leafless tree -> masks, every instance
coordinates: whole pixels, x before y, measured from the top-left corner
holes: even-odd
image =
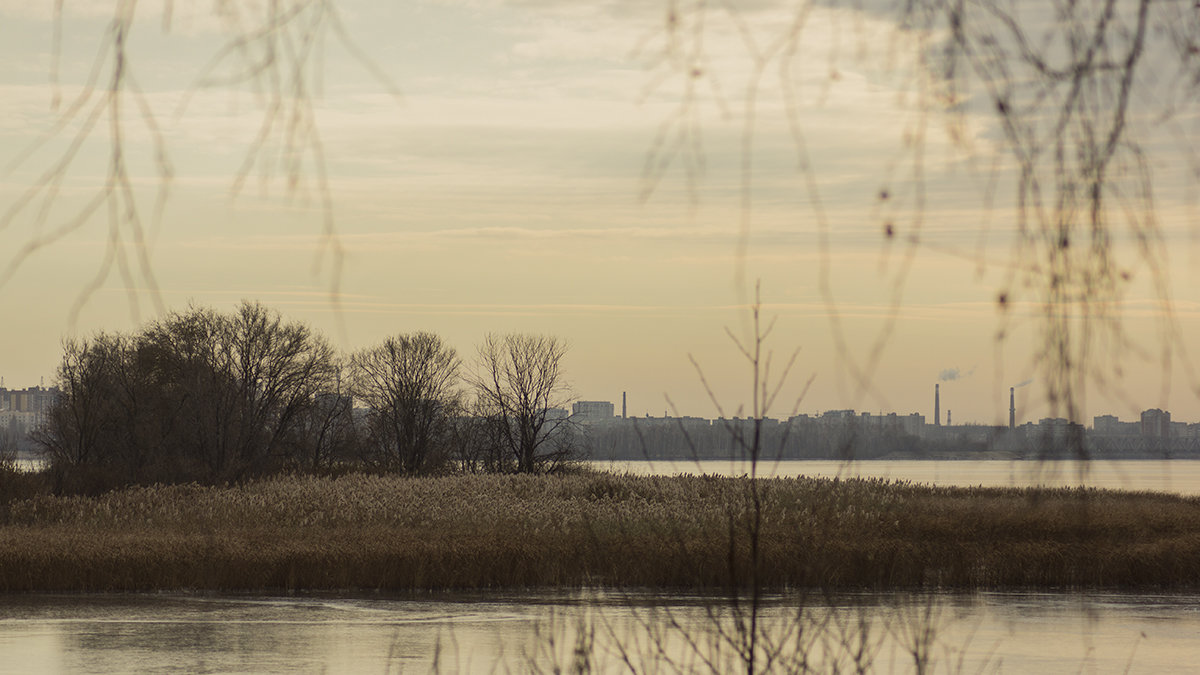
[[[343,383],[341,358],[335,367],[338,372],[331,389],[317,393],[310,405],[303,411],[288,443],[296,448],[294,458],[298,465],[313,471],[327,471],[340,462],[348,462],[357,459],[360,454],[360,436],[354,413],[353,398],[349,387]]]
[[[0,428],[0,471],[8,463],[14,462],[20,449],[20,440],[23,435],[22,430],[15,424],[11,422],[5,426]]]
[[[379,345],[356,352],[351,358],[352,392],[367,408],[367,427],[374,455],[385,465],[397,466],[406,473],[423,473],[435,469],[447,459],[453,422],[461,410],[460,361],[455,350],[434,333],[418,332],[391,337]]]
[[[453,449],[453,460],[460,471],[467,473],[502,473],[511,467],[505,447],[504,435],[499,421],[489,416],[477,398],[453,424],[451,445]]]
[[[58,371],[60,392],[41,426],[33,432],[33,439],[47,455],[58,490],[98,490],[117,484],[161,479],[170,474],[176,457],[163,443],[180,419],[177,408],[170,399],[156,394],[153,372],[146,368],[148,361],[135,336],[112,333],[100,333],[90,338],[65,340],[63,358]]]
[[[295,431],[320,392],[328,391],[336,375],[329,343],[302,324],[284,322],[279,315],[257,304],[244,303],[234,315],[198,308],[168,315],[131,336],[102,334],[90,340],[68,341],[58,379],[62,392],[38,438],[57,469],[105,474],[96,480],[124,483],[185,480],[216,482],[236,479],[277,468],[296,459]]]
[[[535,473],[553,471],[572,455],[575,445],[574,430],[566,409],[572,398],[562,370],[562,362],[568,346],[560,339],[546,335],[509,334],[489,335],[478,349],[477,370],[470,378],[482,413],[490,422],[505,463],[520,473]]]
[[[236,313],[228,319],[229,343],[225,346],[234,369],[233,378],[238,405],[234,455],[239,463],[252,465],[260,461],[272,462],[290,456],[292,450],[286,446],[288,433],[318,394],[330,391],[337,376],[334,351],[325,338],[301,322],[285,322],[277,312],[257,303],[243,302]]]
[[[63,393],[49,411],[46,424],[34,432],[34,439],[45,452],[60,481],[63,473],[81,465],[102,465],[108,463],[111,444],[104,441],[112,436],[116,421],[110,408],[115,392],[111,376],[116,368],[116,361],[124,358],[124,341],[117,335],[101,334],[89,339],[72,339],[64,342],[64,355],[57,373],[57,382]]]

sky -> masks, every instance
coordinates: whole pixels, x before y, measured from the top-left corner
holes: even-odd
[[[120,194],[77,222],[75,218],[104,187],[111,154],[113,108],[97,93],[78,99],[97,61],[102,84],[113,67],[102,41],[118,1],[66,3],[57,51],[52,5],[0,0],[0,207],[0,270],[0,375],[9,389],[52,382],[64,337],[133,329],[157,313],[201,305],[230,310],[244,298],[262,302],[323,332],[343,351],[365,348],[399,332],[439,332],[468,362],[488,332],[549,332],[569,343],[568,378],[578,399],[628,401],[630,415],[735,415],[752,406],[752,372],[731,336],[747,342],[755,286],[759,288],[774,384],[794,357],[768,415],[843,409],[933,415],[933,384],[955,423],[1006,423],[1009,387],[1017,386],[1018,417],[1032,421],[1052,413],[1037,360],[1043,327],[1037,291],[1015,272],[1027,252],[1015,248],[1014,170],[1003,151],[1003,133],[983,98],[943,99],[944,85],[915,59],[924,48],[883,13],[813,5],[797,52],[784,61],[771,48],[796,17],[795,3],[746,2],[737,13],[709,10],[696,52],[694,15],[677,16],[683,41],[669,53],[667,2],[502,0],[337,1],[338,22],[317,23],[310,52],[298,30],[279,43],[280,67],[254,72],[259,45],[230,43],[230,25],[254,26],[262,10],[257,3],[138,3],[128,37],[127,88],[117,110],[132,203]],[[1162,359],[1163,329],[1184,347],[1200,336],[1200,281],[1193,171],[1175,147],[1198,128],[1186,107],[1161,126],[1137,108],[1132,123],[1145,131],[1161,243],[1152,264],[1137,255],[1138,237],[1118,229],[1112,246],[1129,278],[1108,308],[1122,320],[1119,349],[1094,353],[1108,382],[1086,390],[1083,421],[1108,412],[1130,421],[1143,408],[1166,407],[1176,420],[1200,421],[1200,404],[1183,350]],[[94,116],[51,200],[24,202]],[[288,59],[306,52],[305,102],[296,103]],[[1172,324],[1164,324],[1156,271],[1170,290]],[[26,246],[72,222],[71,232],[31,252]],[[126,217],[132,208],[144,226],[144,249]],[[760,73],[749,53],[773,59]],[[118,257],[104,267],[115,231]],[[278,122],[256,145],[265,118]],[[171,167],[164,183],[159,151]]]

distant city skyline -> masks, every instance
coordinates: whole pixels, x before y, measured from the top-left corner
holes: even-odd
[[[615,401],[578,398],[572,402],[572,409],[566,412],[583,420],[614,419],[639,419],[643,418],[664,419],[691,418],[708,420],[746,418],[745,414],[731,415],[726,418],[709,415],[689,415],[663,410],[660,416],[647,411],[639,415],[620,413],[621,409]],[[936,422],[936,415],[928,416],[919,410],[906,411],[896,410],[874,412],[847,408],[800,410],[784,415],[768,415],[768,419],[785,421],[792,418],[819,418],[831,415],[874,418],[895,417],[920,417],[924,426],[981,426],[1004,427],[1009,423],[986,423],[974,421],[961,421],[957,424]],[[58,388],[54,382],[12,388],[0,377],[0,412],[29,412],[44,413]],[[1092,428],[1101,429],[1101,420],[1109,431],[1115,430],[1117,424],[1144,424],[1146,413],[1165,414],[1165,424],[1200,424],[1200,420],[1185,420],[1173,415],[1167,410],[1148,408],[1138,414],[1139,419],[1129,420],[1115,414],[1099,413],[1087,420],[1076,420],[1076,423]],[[1068,421],[1063,418],[1051,418],[1023,419],[1017,410],[1012,425],[1018,427],[1040,424],[1057,420]],[[16,398],[23,394],[28,396],[24,399]],[[20,399],[23,403],[15,404]]]
[[[802,411],[786,416],[767,416],[771,420],[780,422],[800,418],[816,419],[830,417],[862,419],[899,418],[920,418],[920,424],[927,427],[954,426],[1024,427],[1054,425],[1069,421],[1064,418],[1042,418],[1023,420],[1017,415],[1010,424],[987,424],[971,421],[954,424],[947,422],[939,424],[919,411],[906,412],[890,411],[876,413],[851,409],[830,409],[814,411]],[[1080,420],[1075,422],[1089,428],[1114,433],[1125,433],[1119,425],[1134,425],[1140,427],[1146,424],[1148,415],[1154,425],[1160,425],[1164,428],[1173,423],[1200,427],[1200,420],[1182,420],[1161,409],[1151,408],[1139,412],[1138,419],[1127,420],[1118,415],[1101,413],[1086,421]],[[575,402],[571,413],[585,421],[629,419],[671,419],[690,418],[714,421],[720,419],[748,419],[743,415],[726,418],[667,414],[656,416],[649,413],[639,416],[629,415],[625,418],[617,412],[614,402],[597,400],[581,400]]]

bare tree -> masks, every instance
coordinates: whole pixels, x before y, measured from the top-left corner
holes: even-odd
[[[551,336],[520,334],[489,335],[478,349],[478,370],[471,378],[482,413],[491,421],[504,459],[519,473],[551,472],[572,455],[574,444],[573,426],[565,410],[572,397],[563,376],[562,361],[567,349],[565,342]]]
[[[141,349],[137,337],[114,333],[101,333],[91,338],[66,341],[58,375],[61,392],[32,438],[49,459],[57,490],[100,490],[119,484],[158,480],[170,475],[178,457],[164,441],[181,418],[173,401],[156,391],[154,373],[147,366],[149,353]]]
[[[64,354],[56,377],[62,393],[50,410],[45,424],[33,433],[35,442],[45,451],[60,487],[65,475],[80,466],[109,464],[112,445],[106,441],[111,438],[115,422],[109,406],[114,402],[114,388],[111,376],[115,368],[115,361],[123,358],[124,342],[119,335],[100,334],[90,339],[68,340],[64,342]]]
[[[311,403],[301,414],[298,423],[292,431],[292,440],[288,443],[297,449],[293,457],[297,464],[313,471],[329,470],[337,463],[358,457],[359,436],[354,414],[353,397],[349,387],[343,383],[342,374],[345,368],[341,358],[336,366],[337,373],[331,389],[317,393]]]
[[[62,393],[37,437],[58,472],[91,472],[97,484],[187,480],[218,482],[270,470],[296,459],[296,430],[319,392],[328,391],[337,377],[329,344],[303,324],[284,322],[279,315],[257,304],[245,303],[232,316],[198,308],[164,317],[132,336],[102,334],[90,340],[68,342],[58,378]]]
[[[458,470],[467,473],[501,473],[511,464],[507,461],[508,453],[504,448],[503,435],[497,420],[490,418],[477,397],[463,414],[454,421],[451,444],[453,451],[453,459]]]
[[[285,444],[290,431],[317,395],[330,390],[337,376],[333,350],[327,341],[302,322],[284,322],[279,313],[258,303],[243,302],[238,311],[228,321],[229,342],[226,347],[232,366],[238,413],[234,449],[236,461],[245,466],[291,458],[292,449]]]
[[[380,345],[359,351],[351,357],[352,391],[368,408],[367,419],[371,445],[382,463],[398,467],[406,473],[423,473],[435,468],[447,458],[452,423],[461,409],[459,383],[460,361],[455,350],[434,333],[418,332],[389,338]]]

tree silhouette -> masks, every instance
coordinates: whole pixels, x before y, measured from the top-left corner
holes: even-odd
[[[456,351],[435,334],[423,332],[390,337],[379,345],[356,352],[350,359],[354,395],[366,408],[368,430],[379,461],[385,465],[394,465],[409,473],[427,472],[445,463],[451,454],[449,445],[455,419],[461,415],[462,405],[459,389],[459,361]]]
[[[477,369],[471,379],[481,414],[489,421],[504,462],[520,473],[538,473],[552,471],[574,453],[573,426],[565,410],[571,399],[562,371],[562,362],[567,346],[560,340],[551,336],[516,334],[487,336],[478,349]]]

